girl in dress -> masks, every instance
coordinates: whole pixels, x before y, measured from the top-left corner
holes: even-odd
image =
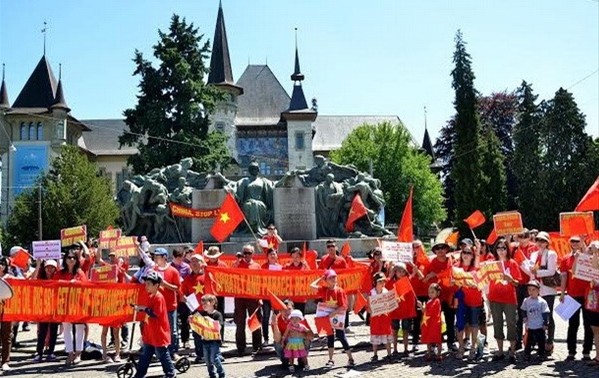
[[[420,307],[423,307],[423,318],[421,328],[421,342],[427,344],[427,352],[424,358],[429,361],[434,360],[440,361],[442,359],[441,355],[442,331],[440,315],[441,317],[441,304],[439,298],[441,294],[441,289],[440,285],[436,283],[432,283],[429,287],[429,301],[425,304],[420,303]]]
[[[304,371],[309,371],[309,366],[307,361],[308,351],[306,346],[312,338],[312,331],[304,325],[299,322],[303,322],[303,316],[301,311],[297,310],[292,310],[290,316],[290,322],[283,337],[285,345],[284,348],[284,355],[289,361],[289,370],[292,374],[295,370],[294,363],[295,359],[304,364]]]
[[[370,337],[374,355],[371,359],[372,362],[378,361],[378,349],[380,344],[384,345],[387,351],[387,359],[389,359],[391,354],[391,343],[393,339],[393,332],[391,326],[391,319],[389,314],[380,314],[382,315],[371,316],[370,327]],[[370,293],[369,297],[373,297],[377,295],[383,294],[388,292],[385,286],[387,280],[384,273],[379,272],[373,275],[374,287]],[[371,313],[370,304],[368,307],[368,313]]]

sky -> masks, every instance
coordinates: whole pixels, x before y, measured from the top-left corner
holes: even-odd
[[[516,89],[524,79],[531,84],[539,99],[551,99],[561,86],[571,91],[580,109],[586,116],[588,134],[599,137],[599,0],[382,0],[374,1],[338,0],[222,0],[234,77],[238,79],[248,64],[268,64],[288,93],[293,89],[289,76],[293,72],[294,28],[298,27],[298,43],[302,71],[306,77],[303,86],[307,99],[317,98],[320,115],[398,115],[418,141],[422,140],[424,129],[424,106],[427,110],[427,123],[432,139],[454,113],[451,83],[452,58],[456,30],[461,29],[471,56],[476,88],[483,95]],[[134,66],[131,60],[136,48],[151,58],[152,46],[158,41],[158,29],[167,30],[172,13],[177,13],[198,27],[208,40],[213,38],[219,0],[113,0],[91,1],[69,0],[0,0],[0,62],[6,63],[6,82],[12,103],[43,54],[43,22],[48,22],[46,55],[57,77],[60,62],[66,99],[76,119],[121,118],[123,110],[135,105],[139,77],[132,76]]]

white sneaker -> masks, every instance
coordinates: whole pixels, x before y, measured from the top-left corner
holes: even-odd
[[[1,367],[2,371],[10,371],[11,369],[11,367],[7,364],[9,363],[3,363]]]

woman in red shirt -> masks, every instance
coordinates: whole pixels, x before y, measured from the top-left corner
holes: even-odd
[[[505,359],[503,344],[505,338],[503,325],[505,316],[507,328],[507,339],[510,343],[509,356],[510,363],[515,363],[516,359],[515,354],[516,340],[517,300],[516,289],[520,275],[520,269],[517,263],[513,260],[506,239],[500,237],[495,244],[495,252],[499,261],[503,262],[504,270],[503,280],[490,282],[488,297],[494,322],[494,334],[499,349],[493,358],[493,362]]]
[[[262,332],[265,345],[269,343],[269,330],[270,326],[269,323],[271,312],[271,302],[268,300],[262,300]],[[262,269],[276,271],[280,271],[283,269],[282,265],[278,261],[278,255],[277,250],[273,249],[269,249],[267,256],[267,260],[261,267]]]
[[[290,251],[292,261],[283,266],[283,270],[300,271],[307,271],[311,269],[304,258],[303,252],[300,248],[296,247]],[[306,302],[295,302],[295,309],[299,310],[303,313],[305,313],[305,308]],[[292,272],[289,273],[293,274]]]
[[[74,324],[67,322],[62,322],[64,336],[65,350],[68,355],[66,362],[66,365],[73,365],[77,364],[81,361],[80,356],[83,349],[85,330],[85,324]],[[84,282],[88,280],[85,274],[80,268],[80,260],[77,251],[71,248],[66,254],[62,262],[62,269],[57,272],[53,277],[53,279],[73,282],[79,281]]]
[[[463,293],[465,308],[464,318],[465,329],[458,330],[459,351],[457,356],[460,360],[463,357],[465,340],[464,333],[469,334],[471,338],[471,348],[469,354],[469,359],[474,359],[476,350],[475,346],[477,341],[479,322],[483,308],[483,304],[482,293],[474,283],[464,286],[460,289]],[[479,256],[474,256],[472,248],[466,246],[461,250],[460,259],[457,264],[457,267],[461,268],[466,272],[473,272],[478,270],[479,262]],[[460,323],[458,320],[456,323]]]

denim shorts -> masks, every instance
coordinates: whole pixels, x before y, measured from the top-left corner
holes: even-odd
[[[400,329],[403,330],[411,330],[412,326],[412,319],[405,319],[399,320],[395,319],[393,320],[392,321],[392,329],[396,331]]]
[[[472,307],[466,306],[466,313],[465,315],[466,319],[466,324],[472,327],[478,327],[481,315],[482,309],[481,307]]]

